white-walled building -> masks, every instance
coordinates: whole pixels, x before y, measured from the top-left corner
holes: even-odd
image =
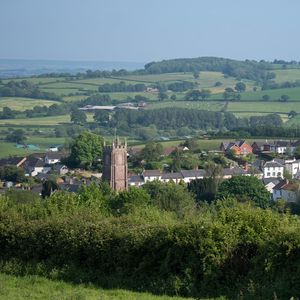
[[[263,168],[263,178],[272,178],[277,177],[283,178],[284,169],[284,165],[283,165],[278,162],[274,160],[270,161],[269,161],[264,164],[262,170]]]

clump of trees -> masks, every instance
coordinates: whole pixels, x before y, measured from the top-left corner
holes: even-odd
[[[41,91],[38,86],[26,80],[21,80],[23,81],[9,81],[8,83],[4,84],[0,87],[0,97],[25,97],[39,99],[57,100],[61,100],[61,97],[53,93],[45,92]]]
[[[99,86],[98,91],[102,93],[117,92],[141,92],[145,91],[146,87],[145,84],[141,83],[136,84],[132,85],[133,84],[127,84],[123,81],[120,82],[111,84],[107,83],[106,83]]]
[[[66,161],[67,164],[73,167],[81,167],[89,169],[94,168],[99,168],[99,165],[102,158],[103,144],[103,138],[96,134],[89,132],[84,131],[75,138],[70,147],[70,154]]]

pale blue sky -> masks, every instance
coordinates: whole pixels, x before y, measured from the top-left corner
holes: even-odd
[[[145,62],[170,58],[181,57],[215,56],[242,59],[261,59],[272,60],[276,58],[300,61],[300,0],[294,0],[108,0],[0,0],[0,58],[75,60],[128,61]]]

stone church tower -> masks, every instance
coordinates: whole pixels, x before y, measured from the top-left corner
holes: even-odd
[[[123,145],[120,143],[118,137],[113,141],[112,146],[104,146],[103,157],[103,173],[102,177],[105,181],[109,182],[112,189],[116,191],[127,190],[128,188],[128,176],[127,153],[127,142]]]

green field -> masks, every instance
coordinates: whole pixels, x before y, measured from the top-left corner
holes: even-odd
[[[247,101],[252,100],[261,100],[263,96],[264,95],[268,95],[270,96],[270,100],[275,101],[279,99],[281,95],[288,95],[290,99],[288,100],[299,101],[300,101],[300,86],[296,88],[274,89],[254,92],[245,92],[241,94],[241,100]]]
[[[161,296],[157,296],[147,293],[138,293],[119,289],[109,290],[105,290],[92,285],[86,285],[82,284],[78,285],[67,283],[60,281],[56,281],[37,276],[31,276],[19,277],[3,274],[0,273],[0,300],[21,300],[25,299],[36,300],[109,300],[185,300],[193,299],[191,298]],[[217,298],[221,300],[226,298]]]
[[[17,97],[0,97],[0,112],[3,108],[4,107],[8,107],[12,109],[13,110],[24,111],[28,109],[32,109],[35,106],[49,106],[53,104],[59,104],[59,102],[55,101],[40,99],[27,98]]]
[[[164,101],[162,102],[158,101],[154,103],[150,103],[147,107],[147,109],[158,109],[170,107],[188,108],[191,109],[207,110],[216,111],[221,111],[225,104],[225,102],[205,101]]]
[[[62,115],[60,116],[54,116],[46,117],[32,118],[16,119],[12,119],[0,120],[0,125],[6,125],[4,124],[11,125],[57,125],[61,123],[69,123],[70,121],[70,116],[68,115]]]
[[[70,123],[70,115],[61,115],[57,116],[53,116],[45,117],[34,118],[6,119],[0,120],[0,125],[8,125],[6,126],[13,125],[22,125],[31,126],[29,125],[36,126],[40,126],[38,125],[46,126],[50,126],[57,125],[65,123]],[[87,113],[87,121],[93,121],[93,114],[91,113]]]
[[[275,81],[279,83],[285,82],[288,81],[293,81],[300,80],[300,69],[287,69],[285,70],[277,70],[273,71],[276,75]]]

